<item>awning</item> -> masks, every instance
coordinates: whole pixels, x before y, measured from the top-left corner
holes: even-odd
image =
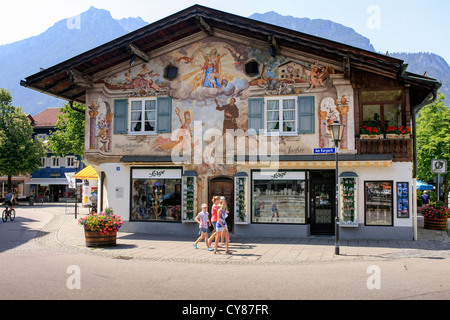
[[[416,185],[416,189],[419,190],[425,191],[426,190],[433,190],[434,188],[434,186],[433,186],[421,181],[417,181]]]
[[[25,182],[26,185],[68,185],[68,182],[66,178],[33,178],[29,181]]]
[[[98,176],[96,171],[95,170],[92,166],[88,166],[76,174],[74,176],[75,179],[88,180],[98,180]]]

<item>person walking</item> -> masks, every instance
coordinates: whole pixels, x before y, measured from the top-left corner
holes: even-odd
[[[214,228],[212,233],[211,236],[208,241],[210,246],[212,243],[213,239],[215,239],[216,233],[216,224],[217,220],[218,206],[220,201],[220,197],[218,196],[214,196],[212,199],[213,204],[212,206],[211,219],[211,223],[213,227]]]
[[[422,201],[422,205],[424,206],[429,204],[430,198],[430,197],[427,193],[427,191],[424,191],[423,195],[421,197]]]
[[[225,239],[226,250],[226,254],[232,254],[230,250],[229,249],[229,235],[228,228],[226,222],[227,214],[225,210],[227,204],[226,200],[223,200],[222,205],[223,206],[219,208],[217,215],[216,230],[216,235],[214,253],[217,254],[221,254],[218,250],[218,243],[221,236],[223,235]]]
[[[200,236],[193,245],[194,249],[198,249],[197,245],[200,241],[204,239],[206,244],[207,249],[208,251],[212,251],[213,250],[210,246],[208,236],[208,227],[212,225],[209,219],[209,213],[207,212],[207,208],[208,208],[207,204],[202,204],[202,211],[198,213],[198,214],[195,219],[195,220],[199,225],[200,232]]]

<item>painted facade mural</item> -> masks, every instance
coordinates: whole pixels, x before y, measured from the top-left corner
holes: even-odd
[[[90,93],[89,118],[87,142],[90,150],[117,155],[169,155],[174,148],[201,146],[205,149],[206,145],[199,137],[194,137],[195,126],[200,126],[202,130],[215,129],[223,135],[230,129],[248,131],[248,97],[313,95],[316,102],[316,134],[308,136],[303,135],[280,137],[280,154],[311,154],[313,147],[328,147],[332,144],[327,125],[338,119],[345,124],[349,123],[348,113],[352,105],[345,95],[339,95],[342,90],[336,90],[336,79],[342,79],[342,72],[332,66],[316,61],[303,61],[283,56],[272,57],[268,50],[255,49],[248,46],[214,38],[208,38],[197,43],[186,46],[158,57],[149,62],[138,64],[110,75],[96,82],[94,91]],[[156,97],[167,96],[172,98],[171,128],[173,132],[178,129],[185,129],[191,134],[191,142],[184,136],[179,136],[174,140],[171,134],[143,134],[113,135],[112,131],[114,99]],[[178,76],[170,81],[163,76],[168,65],[178,67]],[[246,72],[246,64],[250,61],[257,62],[258,74],[250,76]],[[348,148],[348,138],[340,145],[344,149]]]

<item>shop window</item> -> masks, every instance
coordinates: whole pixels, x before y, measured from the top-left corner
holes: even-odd
[[[366,91],[361,93],[362,115],[362,120],[361,127],[368,127],[377,128],[382,134],[390,127],[396,127],[405,126],[406,119],[403,101],[403,90],[386,90],[384,91]]]
[[[305,172],[277,172],[273,174],[254,172],[252,182],[252,223],[292,224],[305,224],[306,221]]]
[[[365,226],[393,226],[393,181],[374,181],[372,182],[365,182]]]
[[[170,222],[181,222],[182,203],[181,194],[181,170],[161,169],[134,169],[132,172],[131,211],[131,221],[147,221]]]

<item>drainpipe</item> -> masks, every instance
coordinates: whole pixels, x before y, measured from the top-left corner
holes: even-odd
[[[73,103],[73,99],[72,101],[69,101],[70,108],[75,111],[80,113],[85,114],[85,111],[81,109],[75,107]]]
[[[416,187],[417,177],[417,131],[416,124],[417,126],[416,117],[417,115],[423,107],[432,104],[437,100],[438,96],[438,91],[442,84],[437,84],[436,82],[434,89],[422,103],[412,108],[412,118],[413,140],[413,198],[412,205],[413,211],[414,241],[418,241],[418,219],[417,215],[418,211],[417,204],[417,191]]]

